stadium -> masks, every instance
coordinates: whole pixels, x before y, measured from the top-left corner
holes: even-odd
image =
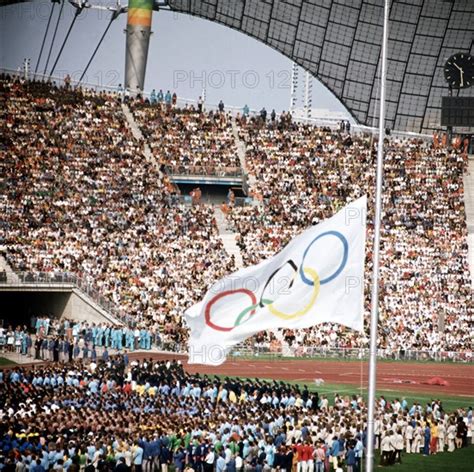
[[[473,428],[474,146],[474,1],[468,0],[121,0],[0,0],[1,48],[0,97],[0,470],[7,472],[185,472],[356,472],[391,466],[400,471],[471,471],[474,463]]]

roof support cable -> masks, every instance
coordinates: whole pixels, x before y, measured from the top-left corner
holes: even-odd
[[[88,69],[92,62],[95,56],[110,28],[110,27],[115,19],[123,12],[122,9],[116,9],[118,10],[114,10],[107,26],[105,30],[91,56],[79,80],[79,84],[81,83],[88,70]]]
[[[50,58],[51,54],[54,44],[57,32],[61,18],[63,9],[64,7],[65,0],[61,0],[61,6],[57,20],[50,47],[46,62],[43,73],[43,75],[46,75],[46,73]]]
[[[42,55],[45,44],[49,30],[50,25],[56,4],[59,3],[59,0],[52,0],[51,4],[52,3],[50,12],[46,28],[41,46],[34,72],[36,76],[36,74],[38,70],[39,64],[41,60]]]
[[[86,5],[81,3],[79,6],[75,6],[76,10],[72,21],[67,32],[55,61],[50,71],[49,76],[51,77],[61,56],[68,39],[75,23],[78,17],[82,12],[85,6]]]

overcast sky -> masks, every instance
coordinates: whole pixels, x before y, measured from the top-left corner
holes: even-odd
[[[286,57],[260,42],[234,30],[206,20],[162,10],[154,14],[145,88],[148,92],[152,88],[176,91],[179,97],[194,99],[200,96],[205,83],[208,103],[216,103],[222,98],[227,105],[243,106],[246,102],[251,108],[259,109],[263,106],[280,111],[289,107],[292,63]],[[0,8],[0,43],[2,68],[18,68],[25,57],[31,58],[32,69],[35,69],[50,10],[50,2],[46,0],[32,2]],[[79,16],[53,75],[63,76],[68,73],[75,78],[79,78],[108,22],[109,12],[87,10]],[[87,74],[87,81],[95,84],[116,85],[124,82],[125,38],[126,14],[122,14],[113,24]],[[314,80],[313,91],[313,107],[343,112],[345,107],[322,85]],[[49,71],[55,59],[74,14],[74,8],[66,2],[48,67]],[[37,70],[43,72],[59,10],[56,5],[42,60]],[[91,3],[107,3],[108,0],[95,0]],[[298,96],[304,95],[302,85]],[[304,74],[300,73],[300,84]]]

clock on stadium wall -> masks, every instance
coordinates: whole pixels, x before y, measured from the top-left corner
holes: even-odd
[[[448,59],[444,67],[444,72],[445,78],[448,83],[450,88],[454,88],[459,89],[468,88],[474,84],[474,57],[466,53],[459,52],[453,55]]]

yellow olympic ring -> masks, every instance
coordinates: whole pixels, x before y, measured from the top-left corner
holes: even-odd
[[[316,271],[310,268],[305,268],[302,270],[312,277],[313,286],[313,290],[310,301],[307,306],[300,310],[290,314],[284,313],[274,308],[273,303],[269,304],[268,307],[269,311],[274,315],[280,318],[285,320],[289,320],[304,316],[313,306],[319,294],[320,286],[320,279]]]

